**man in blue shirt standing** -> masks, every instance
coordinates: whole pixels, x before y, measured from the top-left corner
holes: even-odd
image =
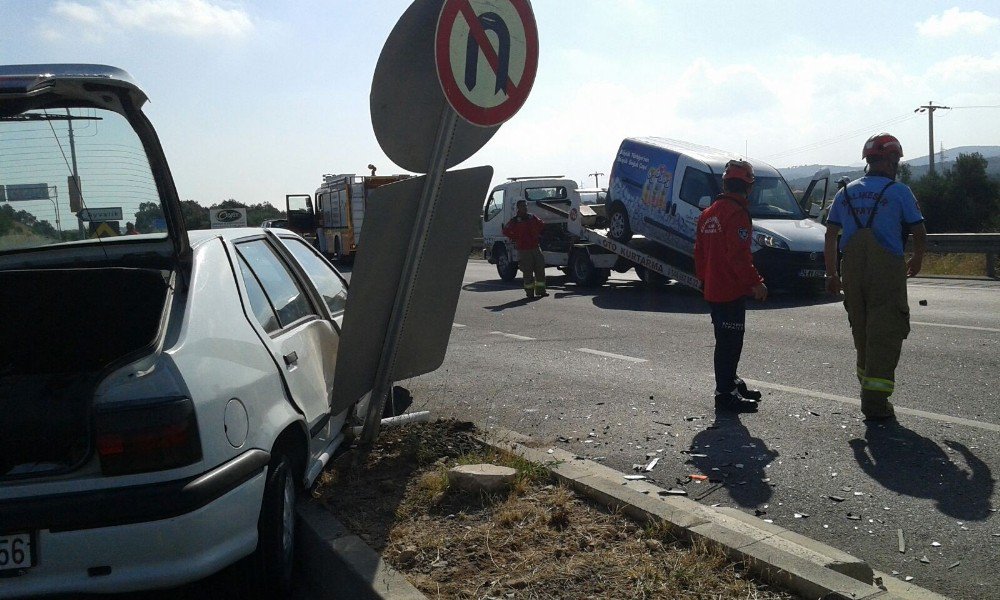
[[[891,420],[895,415],[889,397],[894,391],[894,372],[899,359],[902,343],[910,331],[906,279],[920,272],[926,241],[926,229],[914,195],[907,186],[895,180],[903,153],[900,142],[892,135],[881,133],[866,140],[862,155],[867,163],[865,176],[851,183],[837,193],[828,216],[825,243],[827,289],[832,295],[844,291],[844,300],[857,354],[857,375],[862,388],[861,407],[866,418],[872,420]],[[913,255],[907,263],[904,259],[905,225],[913,234]],[[838,235],[843,257],[838,274],[837,263]]]

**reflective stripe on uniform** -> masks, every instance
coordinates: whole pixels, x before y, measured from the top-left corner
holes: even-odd
[[[885,392],[891,394],[894,390],[894,381],[890,380],[871,377],[864,377],[862,383],[863,389],[874,391]]]
[[[536,282],[534,285],[535,290],[540,290],[544,291],[546,287],[546,286],[545,282]]]

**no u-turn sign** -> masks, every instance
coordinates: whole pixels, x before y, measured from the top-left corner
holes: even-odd
[[[513,116],[525,102],[536,76],[538,56],[538,32],[529,0],[445,0],[438,20],[435,38],[435,59],[438,77],[447,100],[458,114],[471,123],[485,127],[496,126]]]

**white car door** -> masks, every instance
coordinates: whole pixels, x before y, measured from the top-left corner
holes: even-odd
[[[305,416],[310,432],[314,437],[327,428],[339,336],[336,326],[315,304],[290,267],[267,239],[259,238],[236,243],[238,265],[253,309],[264,334],[263,339],[282,373],[292,400]]]

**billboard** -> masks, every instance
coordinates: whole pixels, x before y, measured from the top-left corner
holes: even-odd
[[[210,210],[210,221],[212,229],[223,228],[247,227],[247,212],[245,208],[214,208]]]

